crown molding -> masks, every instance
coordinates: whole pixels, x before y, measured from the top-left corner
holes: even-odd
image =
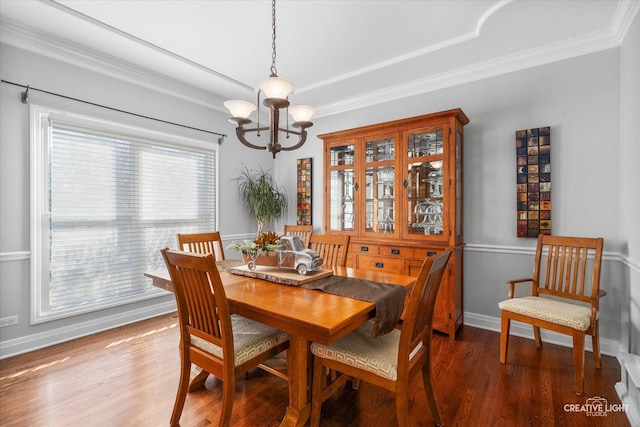
[[[612,32],[618,40],[621,45],[633,21],[640,10],[640,0],[634,0],[632,1],[620,1],[614,17],[612,21]]]
[[[361,75],[398,64],[454,46],[470,41],[479,37],[482,28],[489,18],[499,10],[514,0],[502,0],[489,9],[477,22],[474,30],[451,39],[448,39],[442,42],[429,45],[424,48],[420,49],[401,55],[346,73],[316,83],[301,87],[296,90],[298,94],[317,89],[342,81],[357,77]]]
[[[346,99],[331,105],[318,107],[316,117],[328,116],[345,112],[356,109],[392,101],[485,79],[496,76],[552,63],[620,46],[620,40],[610,31],[600,31],[571,39],[566,41],[554,43],[506,56],[460,68],[376,91],[368,93],[362,96]]]
[[[80,45],[51,35],[28,29],[1,18],[0,23],[0,40],[4,43],[56,60],[86,69],[178,98],[209,108],[221,111],[226,111],[222,106],[223,100],[201,89],[180,81],[118,59],[86,48]]]
[[[476,81],[620,46],[640,7],[640,1],[620,1],[611,25],[608,29],[487,61],[377,90],[317,107],[316,118],[325,117]],[[5,43],[87,69],[225,113],[220,96],[178,80],[83,47],[75,43],[22,27],[3,18],[0,22],[0,37]],[[474,31],[448,43],[394,58],[388,61],[300,89],[308,90],[360,75],[450,46],[477,37],[485,21],[498,10],[512,1],[504,0],[485,14]],[[180,64],[198,68],[194,64],[184,62]],[[181,60],[173,55],[168,55],[175,60]]]

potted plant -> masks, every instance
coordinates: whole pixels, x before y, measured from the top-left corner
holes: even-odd
[[[270,171],[261,168],[258,170],[249,170],[246,166],[239,176],[235,179],[237,182],[239,193],[243,203],[257,222],[257,236],[261,234],[265,224],[271,221],[279,219],[286,212],[288,205],[288,197],[284,190],[279,187]]]
[[[228,247],[231,248],[242,253],[244,263],[251,261],[255,264],[271,266],[278,266],[278,259],[276,251],[281,250],[280,237],[276,232],[269,231],[269,232],[259,234],[254,241],[246,240],[242,243],[235,241]]]

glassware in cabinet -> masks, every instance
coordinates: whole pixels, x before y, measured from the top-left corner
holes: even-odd
[[[407,223],[406,232],[407,236],[433,236],[437,238],[445,234],[446,226],[445,209],[447,205],[446,198],[445,183],[443,179],[445,163],[445,137],[448,129],[444,126],[438,126],[427,130],[410,131],[406,134],[407,160],[407,176],[405,180],[407,199],[406,213],[407,217]]]
[[[354,164],[355,148],[354,144],[347,144],[330,148],[330,177],[329,191],[331,203],[329,208],[330,212],[329,226],[332,231],[354,231],[356,222],[355,199],[355,173]]]
[[[365,211],[366,217],[364,233],[374,235],[381,234],[385,235],[392,234],[396,231],[396,144],[396,136],[387,136],[380,138],[367,139],[365,143],[365,166],[364,170],[365,190]]]

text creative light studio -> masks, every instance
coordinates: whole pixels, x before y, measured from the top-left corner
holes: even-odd
[[[597,396],[586,399],[584,404],[577,403],[565,404],[564,407],[565,412],[578,413],[582,413],[589,417],[605,417],[612,412],[626,412],[628,405],[626,404],[609,404],[606,398]]]

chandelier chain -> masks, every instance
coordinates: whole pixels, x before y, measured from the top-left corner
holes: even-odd
[[[272,59],[271,72],[271,76],[277,77],[276,60],[276,15],[275,0],[272,0]]]

